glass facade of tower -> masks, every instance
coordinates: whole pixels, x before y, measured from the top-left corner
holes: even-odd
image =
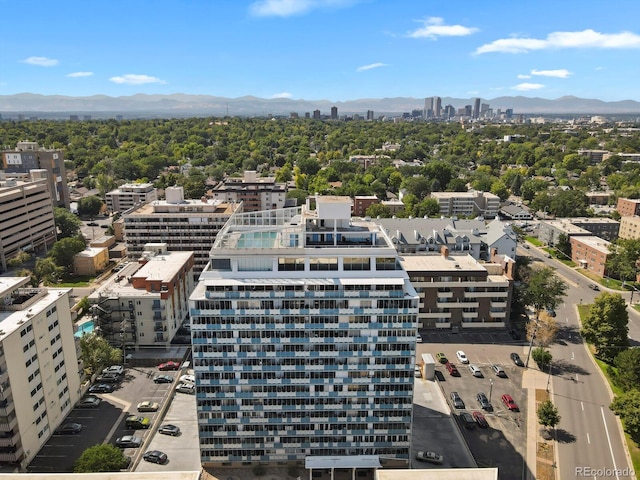
[[[243,462],[284,462],[304,459],[307,455],[382,455],[387,458],[409,459],[418,299],[388,237],[380,227],[369,221],[350,218],[350,199],[342,197],[317,197],[314,211],[308,206],[234,215],[216,239],[208,266],[190,300],[194,367],[202,464],[239,464]]]

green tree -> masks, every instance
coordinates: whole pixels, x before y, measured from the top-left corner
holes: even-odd
[[[373,218],[378,218],[376,217],[385,218],[390,218],[392,215],[391,210],[388,206],[378,203],[369,206],[366,211],[366,216]]]
[[[560,415],[559,416],[557,407],[550,401],[552,400],[547,399],[540,404],[537,410],[537,414],[539,423],[545,427],[554,429],[559,423],[561,418]]]
[[[80,199],[78,203],[78,213],[82,216],[88,216],[93,217],[97,216],[102,208],[103,204],[102,200],[96,196],[88,196]]]
[[[556,249],[563,254],[566,258],[571,259],[572,257],[572,250],[569,238],[566,234],[561,233],[558,237],[558,240],[555,245]]]
[[[552,359],[552,355],[549,351],[542,347],[538,347],[532,350],[532,357],[538,366],[539,370],[546,370],[550,366]]]
[[[581,332],[586,341],[594,346],[596,350],[596,355],[605,361],[610,362],[622,351],[629,347],[628,332],[628,314],[624,298],[620,294],[603,292],[595,299],[582,323],[582,328]]]
[[[620,395],[616,396],[610,406],[610,409],[616,413],[620,418],[624,426],[624,430],[637,442],[640,441],[640,391],[636,389],[632,389]]]
[[[607,259],[606,267],[611,276],[615,276],[624,282],[628,280],[634,280],[638,269],[638,263],[640,259],[640,239],[626,239],[618,238],[611,246],[611,252]]]
[[[64,208],[54,208],[54,218],[56,226],[60,233],[60,238],[66,238],[75,236],[79,231],[82,224],[81,220],[75,215]]]
[[[65,274],[70,274],[73,269],[74,256],[85,249],[86,245],[84,239],[78,236],[68,238],[64,238],[54,243],[48,255],[55,263],[58,267],[62,268]]]
[[[73,468],[74,473],[111,472],[115,472],[127,467],[130,461],[123,453],[123,451],[114,445],[110,444],[100,444],[87,448],[75,462]]]
[[[631,348],[617,354],[614,360],[614,364],[616,368],[612,376],[614,383],[625,390],[629,390],[640,387],[640,348]]]
[[[7,260],[7,264],[10,268],[14,268],[19,267],[23,265],[31,260],[31,255],[23,251],[19,251],[15,256]]]
[[[491,188],[491,193],[500,197],[501,202],[505,200],[509,197],[509,191],[507,187],[501,180],[497,180],[492,183]]]
[[[86,369],[93,373],[99,372],[104,368],[111,365],[122,363],[122,351],[118,348],[110,346],[107,340],[94,332],[92,333],[86,333],[81,337],[80,341],[81,357]]]
[[[536,313],[536,319],[541,310],[547,308],[555,309],[565,295],[567,288],[566,283],[560,279],[552,268],[548,267],[543,267],[538,269],[532,269],[525,284],[521,287],[523,291],[522,297],[525,304],[533,306]]]
[[[56,284],[63,274],[63,270],[58,266],[52,258],[37,258],[35,268],[32,274],[32,282],[35,286],[39,286],[43,281],[45,285],[51,285]]]

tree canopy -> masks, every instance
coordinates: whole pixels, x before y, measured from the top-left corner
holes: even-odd
[[[617,354],[614,360],[615,372],[612,376],[614,383],[625,390],[628,390],[640,387],[640,348],[630,348]]]
[[[66,209],[58,207],[54,209],[54,219],[57,227],[60,233],[58,239],[73,237],[79,232],[82,221],[77,216]]]
[[[540,404],[537,410],[537,414],[539,423],[544,426],[554,428],[559,424],[561,417],[559,416],[557,407],[550,401],[552,400],[547,399]]]
[[[73,270],[74,256],[84,250],[86,246],[84,239],[80,236],[77,236],[69,238],[64,238],[54,243],[48,255],[55,263],[59,267],[67,274],[70,274]]]
[[[111,472],[116,472],[127,467],[130,461],[123,453],[121,449],[111,444],[100,444],[88,448],[84,450],[80,457],[74,462],[73,473]]]
[[[93,331],[92,333],[85,333],[80,340],[81,358],[86,368],[93,373],[100,371],[103,367],[121,363],[123,358],[121,349],[110,346],[107,340]]]
[[[637,442],[640,441],[640,391],[637,389],[633,389],[616,396],[610,406],[610,409],[620,416],[620,418],[624,426],[624,430]]]
[[[78,202],[78,213],[83,216],[89,216],[94,217],[98,215],[103,205],[103,201],[97,196],[94,195],[81,198]]]
[[[638,270],[638,262],[640,259],[640,239],[626,239],[618,238],[611,246],[611,252],[607,259],[606,265],[608,274],[623,281],[631,280],[635,281],[635,277]]]
[[[567,286],[565,282],[559,278],[553,269],[549,267],[543,267],[536,269],[531,269],[529,274],[525,281],[521,287],[522,293],[521,297],[524,304],[533,306],[537,316],[542,309],[549,308],[555,309],[566,294]]]
[[[628,330],[628,314],[625,301],[621,295],[616,293],[602,292],[594,301],[582,323],[582,334],[586,341],[595,347],[597,356],[609,363],[620,353],[629,347]]]

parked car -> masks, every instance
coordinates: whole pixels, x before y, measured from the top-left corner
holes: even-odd
[[[153,412],[157,411],[159,407],[159,403],[155,402],[148,401],[144,401],[137,404],[137,411],[142,412]]]
[[[158,368],[161,371],[166,371],[177,370],[180,368],[180,364],[177,362],[173,361],[169,361],[159,365]]]
[[[485,417],[482,413],[478,411],[474,411],[472,414],[473,417],[480,428],[486,428],[488,427],[488,423]]]
[[[146,461],[159,464],[163,464],[167,462],[168,458],[165,453],[157,450],[152,450],[154,451],[149,451],[143,454],[143,459]]]
[[[179,379],[180,382],[187,383],[195,384],[195,376],[193,375],[185,374],[187,375],[182,375]]]
[[[417,378],[421,378],[422,374],[421,373],[421,369],[420,367],[416,365],[414,368],[414,377]]]
[[[131,415],[126,418],[126,428],[131,429],[147,429],[150,427],[151,423],[150,419],[142,416]]]
[[[519,355],[516,353],[514,352],[510,354],[510,357],[514,364],[520,367],[524,367],[524,363],[521,359]]]
[[[134,435],[126,435],[119,438],[118,437],[115,443],[117,447],[124,448],[139,448],[142,443],[142,438],[138,437]]]
[[[466,412],[461,412],[460,414],[460,418],[462,423],[465,428],[470,430],[475,428],[476,426],[476,422],[474,418],[470,413]]]
[[[94,227],[98,226],[98,223],[94,222],[90,222],[86,224],[88,225],[86,226]]]
[[[456,356],[461,364],[468,364],[469,362],[468,358],[465,353],[464,351],[460,350],[456,352]]]
[[[453,391],[450,395],[453,406],[458,409],[463,409],[465,408],[465,404],[464,402],[458,393],[459,392]]]
[[[55,433],[59,435],[72,434],[76,434],[80,433],[82,429],[82,425],[78,423],[66,423],[57,429]]]
[[[174,436],[178,436],[180,433],[180,429],[178,426],[171,424],[166,424],[161,426],[158,430],[159,433],[162,434]]]
[[[511,396],[507,394],[503,394],[501,398],[502,401],[505,405],[510,411],[519,411],[519,408]]]
[[[109,384],[99,383],[101,384],[96,384],[91,386],[88,391],[90,392],[88,393],[109,393],[113,392],[115,388],[113,384]]]
[[[427,462],[435,464],[442,464],[444,460],[443,456],[434,452],[428,451],[418,451],[415,456],[416,460]]]
[[[156,383],[172,383],[174,379],[171,376],[167,375],[156,375],[153,380]]]
[[[117,383],[121,381],[121,376],[117,374],[113,373],[106,373],[99,375],[95,380],[101,383]]]
[[[195,394],[195,385],[190,383],[179,383],[176,388],[176,392],[184,393],[189,394]]]
[[[76,408],[95,408],[99,406],[101,402],[101,398],[91,395],[83,398],[76,404]]]
[[[469,364],[469,369],[474,377],[481,378],[483,378],[483,375],[479,367],[473,364]]]
[[[436,358],[440,363],[444,364],[448,363],[448,360],[445,354],[441,352],[440,352],[436,354]]]
[[[451,376],[460,376],[460,374],[457,368],[454,364],[452,364],[449,362],[448,362],[444,365]]]
[[[492,405],[484,392],[479,392],[477,395],[477,400],[482,409],[488,411],[492,411],[493,409]]]
[[[500,365],[495,365],[494,363],[491,368],[495,375],[502,378],[507,378],[507,375],[505,371]]]
[[[418,343],[422,343],[423,341],[423,340],[420,333],[417,333],[416,336],[416,342]]]
[[[589,288],[595,291],[599,291],[600,289],[598,285],[594,284],[589,284]]]
[[[107,374],[111,373],[119,375],[123,375],[124,373],[124,367],[121,365],[112,365],[102,370],[102,374]]]

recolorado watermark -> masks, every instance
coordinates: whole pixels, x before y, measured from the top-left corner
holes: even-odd
[[[624,468],[620,469],[616,468],[604,468],[582,467],[575,467],[575,477],[591,477],[600,478],[623,477],[628,477],[635,478],[635,471],[630,468]]]

